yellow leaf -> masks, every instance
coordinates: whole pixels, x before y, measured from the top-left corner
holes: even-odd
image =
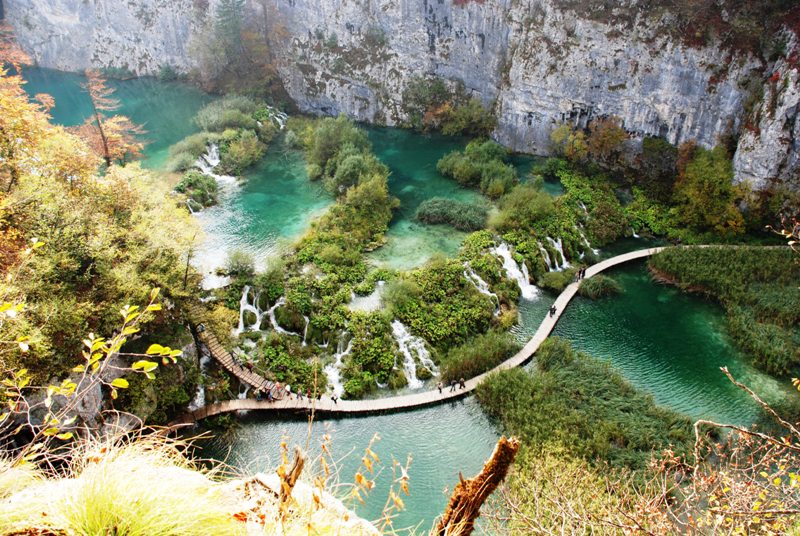
[[[129,383],[126,379],[122,378],[117,378],[112,381],[111,384],[112,387],[123,388],[127,388],[129,387]]]

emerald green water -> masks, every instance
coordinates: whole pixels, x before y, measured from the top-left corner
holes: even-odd
[[[778,382],[755,370],[725,335],[723,311],[715,304],[651,283],[641,262],[610,271],[626,290],[619,296],[595,302],[576,297],[558,324],[555,334],[570,339],[577,348],[612,362],[634,385],[652,394],[657,402],[692,416],[749,424],[757,417],[756,407],[719,372],[719,366],[728,366],[734,375],[773,401],[787,392]],[[332,433],[335,456],[351,455],[341,462],[340,480],[351,482],[364,448],[375,432],[383,437],[374,449],[384,461],[378,485],[365,507],[357,506],[361,514],[372,519],[380,516],[391,476],[389,460],[412,454],[411,481],[412,496],[405,501],[409,509],[397,519],[397,527],[423,523],[426,528],[447,503],[447,494],[442,491],[456,482],[459,470],[468,475],[475,474],[491,451],[499,432],[481,411],[473,397],[454,403],[397,414],[316,421],[311,428],[311,452],[324,432]],[[262,163],[247,174],[247,181],[225,188],[221,205],[196,215],[208,237],[195,255],[201,267],[220,265],[227,251],[238,248],[251,252],[260,264],[279,254],[283,246],[303,232],[312,218],[333,201],[318,185],[307,181],[302,156],[276,143]],[[477,193],[462,189],[435,171],[435,163],[444,153],[463,147],[463,140],[390,129],[367,128],[376,153],[391,168],[390,189],[402,202],[389,230],[387,245],[370,255],[373,262],[401,268],[415,266],[436,253],[455,254],[464,235],[444,226],[424,226],[412,219],[420,202],[436,195],[470,201],[482,198]],[[167,147],[194,130],[190,117],[210,98],[185,85],[143,79],[112,83],[123,105],[120,111],[149,129],[145,164],[156,168],[164,164]],[[309,427],[304,419],[253,414],[244,419],[232,433],[214,440],[206,452],[246,470],[269,470],[276,465],[280,438],[285,433],[305,445]],[[47,92],[55,97],[54,121],[67,125],[79,124],[89,113],[89,101],[80,88],[81,76],[38,69],[26,70],[29,93]],[[519,304],[521,323],[513,332],[523,340],[532,335],[554,298],[543,291],[536,300]],[[628,239],[603,249],[606,256],[653,245],[649,242]],[[523,177],[535,160],[516,156],[513,161]],[[545,184],[552,195],[561,193],[559,184]]]
[[[205,93],[189,85],[176,82],[162,82],[154,78],[139,78],[122,81],[109,79],[109,86],[116,90],[113,96],[120,100],[121,106],[117,113],[128,116],[136,123],[143,126],[146,132],[143,138],[146,142],[143,164],[151,168],[164,167],[169,146],[198,130],[191,121],[197,110],[212,99]],[[31,95],[42,93],[50,94],[55,100],[55,106],[51,113],[54,122],[66,126],[74,126],[83,123],[91,114],[91,104],[88,95],[81,86],[86,80],[83,75],[38,68],[29,68],[24,71],[26,91]]]

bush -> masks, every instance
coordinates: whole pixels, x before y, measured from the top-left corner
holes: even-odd
[[[257,111],[257,102],[247,97],[231,95],[208,104],[198,111],[194,119],[198,127],[206,131],[221,132],[228,128],[244,128],[253,130],[257,129],[257,124],[251,115]]]
[[[582,296],[592,299],[596,299],[613,295],[622,292],[622,288],[620,284],[610,277],[600,274],[598,274],[587,279],[583,279],[580,284],[578,292]]]
[[[516,171],[511,165],[504,163],[508,155],[507,150],[492,140],[476,140],[469,143],[463,153],[456,151],[444,156],[437,164],[437,169],[442,175],[455,179],[460,185],[473,187],[478,186],[484,194],[492,198],[497,198],[511,190],[518,180]]]
[[[490,109],[485,108],[478,99],[472,98],[462,105],[455,106],[452,110],[446,113],[442,121],[442,132],[447,135],[462,135],[472,137],[487,137],[497,127],[497,120]]]
[[[239,250],[234,250],[229,253],[225,263],[226,272],[230,275],[240,277],[251,277],[255,271],[253,258],[249,253]]]
[[[512,356],[520,349],[520,345],[508,334],[495,331],[491,331],[475,336],[459,346],[450,349],[442,358],[440,369],[441,378],[445,383],[462,378],[471,378],[490,370]]]
[[[638,391],[622,378],[608,363],[574,351],[568,342],[557,338],[548,338],[535,354],[537,371],[533,374],[517,367],[491,376],[477,388],[477,397],[485,411],[501,421],[506,432],[519,437],[530,449],[537,452],[549,445],[558,444],[573,455],[601,464],[608,462],[614,467],[645,470],[653,453],[669,447],[678,455],[688,455],[691,449],[693,437],[691,421],[682,415],[656,406],[652,398]]]
[[[232,174],[238,174],[260,160],[266,151],[266,145],[260,141],[255,133],[250,130],[244,130],[238,133],[236,137],[223,146],[221,150],[221,159],[219,167],[223,173]]]
[[[416,215],[417,220],[430,224],[449,224],[462,231],[476,231],[485,227],[487,215],[487,209],[485,205],[474,203],[466,203],[444,198],[435,197],[427,200],[419,205]]]
[[[518,185],[500,199],[499,204],[500,211],[492,219],[492,226],[502,233],[518,229],[531,229],[555,215],[556,208],[552,197],[541,189],[538,184],[526,184]]]
[[[574,281],[576,270],[571,268],[560,272],[554,271],[544,273],[537,281],[537,285],[543,288],[557,292],[563,291],[568,285]]]
[[[174,189],[178,192],[186,194],[189,199],[203,207],[208,207],[217,204],[219,186],[215,179],[194,170],[186,173]]]

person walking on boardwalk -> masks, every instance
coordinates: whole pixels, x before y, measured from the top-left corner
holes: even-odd
[[[454,379],[452,379],[450,383],[450,392],[455,392],[457,383],[458,382]]]
[[[334,394],[331,395],[331,401],[332,399],[333,403],[338,405],[337,401],[338,399],[338,397]]]
[[[437,388],[439,392],[439,394],[442,394],[443,386],[443,384],[440,380],[436,385]]]
[[[552,307],[551,305],[549,312],[549,316],[552,317],[556,315],[557,309],[555,305],[553,305]]]
[[[462,376],[459,380],[459,388],[461,389],[465,389],[465,380]]]
[[[291,396],[292,394],[291,387],[288,383],[285,387],[285,391],[287,395],[287,399],[291,400],[292,397]]]

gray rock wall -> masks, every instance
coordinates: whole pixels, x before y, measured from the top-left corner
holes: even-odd
[[[587,20],[556,6],[556,0],[490,0],[458,6],[449,0],[249,0],[254,17],[266,5],[276,29],[273,45],[285,86],[302,111],[315,113],[344,114],[359,120],[394,125],[406,119],[400,102],[406,85],[414,76],[425,75],[463,82],[467,90],[487,104],[493,103],[500,123],[494,137],[515,150],[547,154],[551,128],[565,121],[583,126],[594,117],[615,115],[634,136],[661,135],[676,144],[693,138],[706,147],[714,145],[720,136],[747,123],[742,107],[747,95],[742,88],[754,69],[764,67],[750,57],[729,57],[727,52],[711,47],[701,49],[685,48],[643,22],[630,29]],[[207,15],[206,1],[193,0],[6,0],[7,17],[16,27],[21,44],[43,65],[73,71],[90,65],[126,67],[137,73],[154,73],[164,63],[186,70],[193,65],[187,46],[192,32]],[[737,178],[763,188],[773,177],[790,182],[797,179],[799,135],[797,71],[777,65],[784,73],[780,83],[767,91],[757,128],[744,129],[735,160]]]

